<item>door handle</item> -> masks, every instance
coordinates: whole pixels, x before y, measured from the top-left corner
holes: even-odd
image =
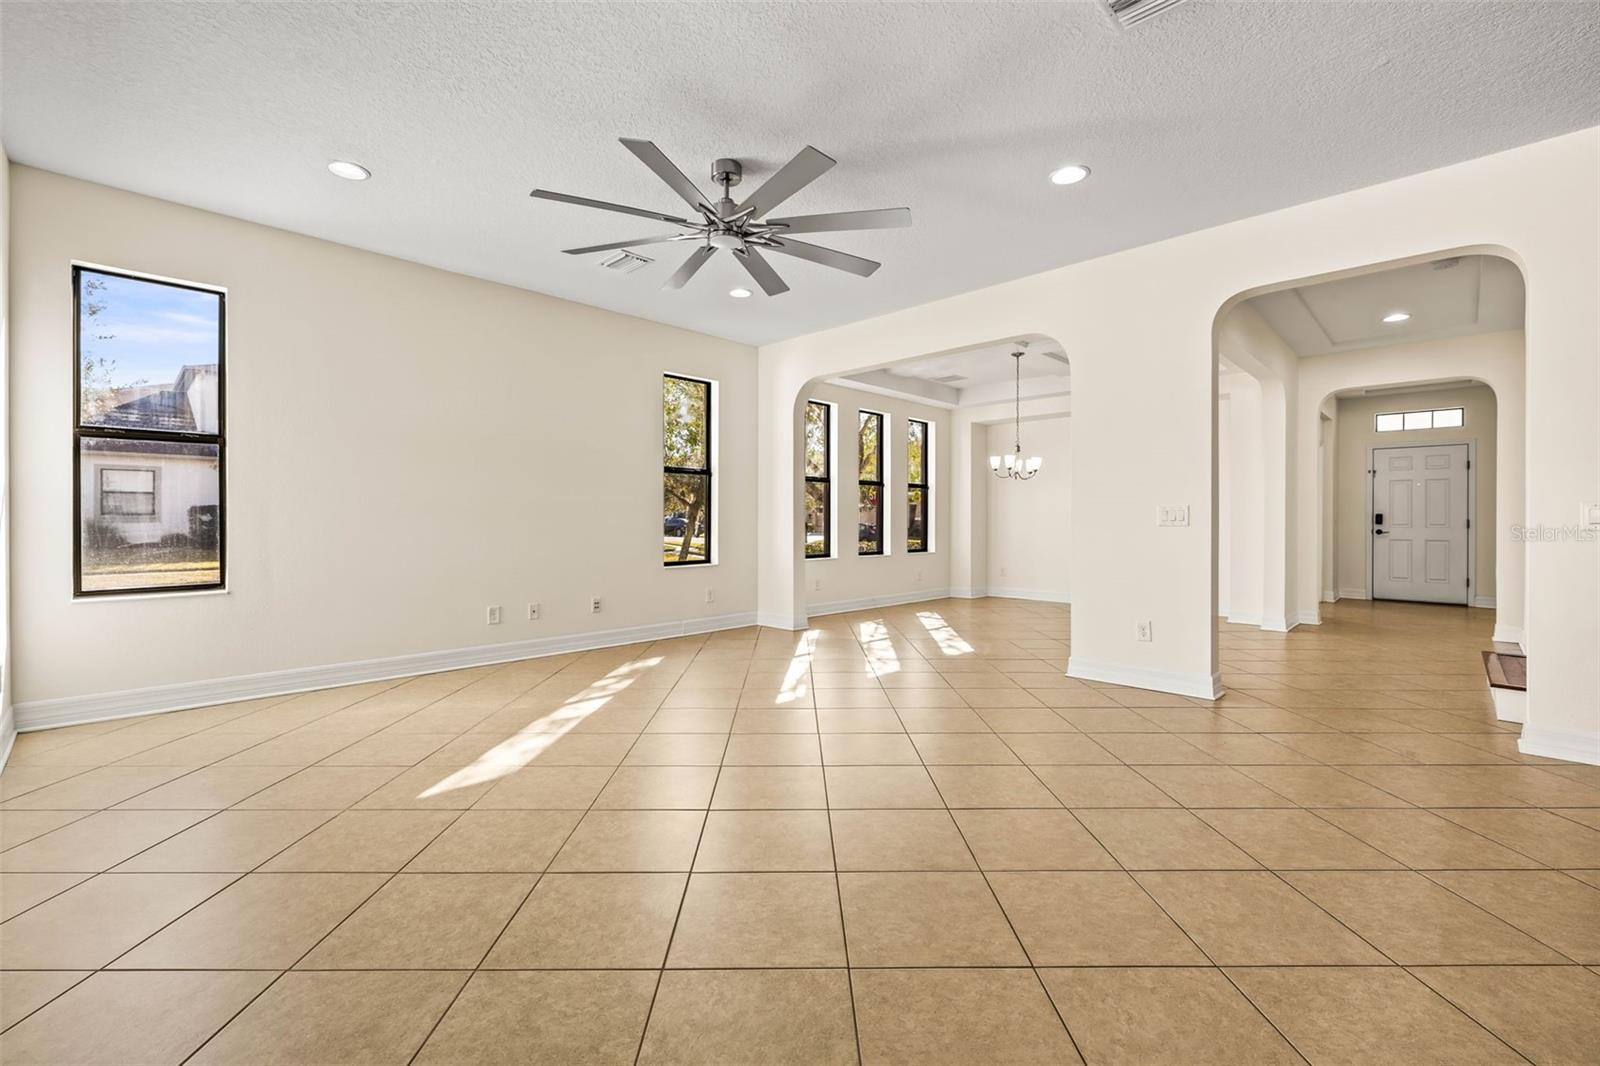
[[[1381,529],[1375,529],[1374,531],[1375,535],[1386,535],[1388,531]]]

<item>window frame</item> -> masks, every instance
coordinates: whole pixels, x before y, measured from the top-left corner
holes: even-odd
[[[888,509],[885,493],[885,458],[884,435],[889,419],[886,413],[865,409],[858,409],[857,457],[858,461],[858,517],[857,556],[881,557],[887,554],[887,541],[884,533],[885,519]],[[859,525],[860,489],[874,486],[878,492],[878,518],[876,540],[876,550],[864,551],[860,549]],[[876,463],[877,479],[864,478],[861,473],[860,431],[869,417],[878,421],[876,440]]]
[[[227,291],[223,288],[83,263],[71,263],[73,388],[72,445],[73,599],[182,594],[226,590],[228,577],[226,418],[227,414],[226,361],[227,337],[226,311]],[[217,340],[217,433],[208,433],[84,425],[82,402],[82,277],[84,272],[208,294],[218,299]],[[84,589],[83,584],[83,440],[104,439],[205,445],[217,448],[217,581],[193,584],[121,587],[110,589]],[[100,506],[99,477],[96,472],[95,508]],[[159,516],[159,473],[157,479],[157,512]]]
[[[156,467],[100,465],[94,468],[97,476],[95,517],[111,517],[157,521],[160,517],[160,469]],[[147,512],[108,512],[105,506],[105,497],[108,491],[120,495],[147,495],[143,492],[129,492],[125,490],[106,490],[105,485],[105,474],[116,472],[147,473],[151,475],[151,510]]]
[[[908,453],[906,469],[907,526],[906,533],[908,554],[925,554],[931,551],[932,537],[931,450],[933,427],[930,420],[907,418],[907,441],[908,449],[914,425],[922,427],[922,444],[921,481],[913,481],[911,466]],[[912,547],[910,533],[911,510],[909,502],[911,492],[919,489],[922,493],[922,503],[924,528],[921,547]]]
[[[706,477],[706,498],[705,509],[706,544],[702,559],[662,560],[662,565],[669,568],[710,565],[714,562],[714,531],[715,475],[713,459],[716,385],[712,380],[663,371],[662,380],[671,379],[705,386],[706,392],[704,435],[704,468],[672,466],[665,463],[665,441],[663,441],[663,477],[674,473]]]
[[[1373,416],[1374,433],[1407,432],[1425,432],[1434,430],[1455,429],[1465,428],[1465,406],[1459,404],[1440,408],[1381,411]],[[1459,412],[1459,419],[1452,425],[1436,425],[1437,415]],[[1429,425],[1413,427],[1405,425],[1406,420],[1417,415],[1428,415]],[[1381,423],[1382,418],[1401,418],[1401,425],[1385,428]]]
[[[808,561],[834,558],[833,528],[834,517],[832,473],[833,469],[834,435],[833,404],[827,401],[807,399],[807,405],[819,408],[823,415],[823,474],[817,477],[809,473],[809,463],[805,462],[805,447],[810,442],[803,438],[802,453],[802,465],[805,484],[820,483],[823,487],[823,551],[818,554],[811,554],[809,537],[803,537],[803,555]]]

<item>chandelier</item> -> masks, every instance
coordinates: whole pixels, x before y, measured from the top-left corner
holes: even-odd
[[[1015,374],[1016,380],[1015,449],[1013,453],[989,456],[991,469],[996,477],[1018,480],[1029,480],[1037,474],[1042,465],[1042,458],[1038,456],[1023,458],[1020,440],[1020,362],[1025,352],[1019,350],[1012,353],[1015,364]]]

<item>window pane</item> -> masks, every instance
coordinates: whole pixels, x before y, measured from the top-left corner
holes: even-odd
[[[708,415],[710,387],[708,383],[665,376],[663,380],[664,466],[708,469],[706,431],[708,424]]]
[[[823,477],[828,475],[828,409],[826,405],[818,402],[808,402],[806,411],[805,472],[806,476]]]
[[[925,461],[926,423],[910,419],[908,423],[907,467],[907,480],[912,483],[926,483]]]
[[[910,489],[907,493],[908,534],[907,545],[908,551],[920,551],[926,549],[926,524],[925,507],[926,497],[924,489]]]
[[[707,560],[706,532],[709,524],[710,492],[710,475],[666,473],[664,477],[663,528],[663,561],[668,563],[687,562],[703,562]]]
[[[1377,415],[1376,422],[1376,431],[1381,432],[1398,431],[1404,429],[1404,416],[1399,413],[1387,413]]]
[[[806,487],[806,555],[813,557],[829,555],[827,502],[828,498],[828,485],[824,482],[807,482]]]
[[[880,554],[882,549],[881,531],[882,523],[882,490],[880,486],[872,485],[860,485],[859,490],[858,521],[858,554]]]
[[[1409,430],[1422,430],[1432,428],[1432,411],[1427,411],[1404,412],[1404,429]]]
[[[859,454],[859,480],[876,481],[881,480],[880,468],[882,415],[868,412],[861,412],[858,440]]]
[[[219,450],[216,445],[112,439],[86,438],[80,441],[81,573],[84,592],[215,585],[221,582],[219,510]]]
[[[85,270],[79,273],[79,321],[80,425],[206,433],[218,433],[218,371],[221,295]]]
[[[1454,428],[1463,426],[1464,409],[1460,408],[1436,410],[1432,412],[1433,418],[1433,428]]]

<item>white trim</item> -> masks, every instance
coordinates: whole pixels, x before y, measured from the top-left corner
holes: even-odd
[[[1368,450],[1368,494],[1369,498],[1366,540],[1367,544],[1366,575],[1368,590],[1375,589],[1375,575],[1376,525],[1373,519],[1376,513],[1376,451],[1381,450],[1397,450],[1464,446],[1467,450],[1467,530],[1467,594],[1462,601],[1442,601],[1422,599],[1401,599],[1397,602],[1435,603],[1472,605],[1471,583],[1476,577],[1476,550],[1477,530],[1471,522],[1477,515],[1477,439],[1473,438],[1465,440],[1446,440],[1405,444],[1372,444]]]
[[[1068,662],[1066,676],[1206,699],[1217,699],[1224,693],[1219,673],[1196,674],[1130,667],[1112,664],[1087,661],[1077,656],[1070,656]]]
[[[953,598],[975,599],[979,598],[983,598],[988,595],[988,591],[985,587],[960,588],[952,587],[949,591],[949,596]]]
[[[0,709],[0,771],[3,771],[13,749],[17,734],[14,711],[8,700]]]
[[[1319,606],[1307,609],[1303,609],[1297,612],[1296,619],[1296,624],[1313,625],[1320,625],[1321,623]]]
[[[1298,620],[1292,622],[1285,616],[1263,618],[1260,624],[1261,630],[1269,632],[1286,633],[1291,631],[1298,624]]]
[[[809,605],[807,611],[809,617],[815,617],[870,609],[878,607],[899,605],[948,598],[948,589],[931,589],[905,593],[865,597],[856,599],[835,601]]]
[[[21,732],[157,713],[262,697],[513,661],[756,625],[754,611],[625,628],[291,669],[96,694],[19,702],[15,707],[16,726]]]
[[[1526,691],[1517,689],[1490,687],[1497,720],[1514,723],[1524,723],[1526,719]]]
[[[1321,599],[1322,602],[1331,603],[1337,602],[1340,597],[1338,591],[1332,588],[1322,590]]]
[[[1477,608],[1492,609],[1496,608],[1496,597],[1479,596],[1472,599],[1471,606]]]
[[[1339,588],[1338,593],[1338,599],[1349,599],[1366,600],[1370,599],[1367,589],[1363,588]]]
[[[1600,733],[1537,728],[1525,726],[1518,741],[1518,749],[1523,754],[1558,759],[1600,766]]]
[[[1507,643],[1516,644],[1526,652],[1525,637],[1523,627],[1497,622],[1492,634],[1492,641],[1499,643]]]
[[[1027,589],[1004,587],[990,587],[987,591],[987,596],[1057,603],[1071,603],[1071,595],[1067,592],[1060,592],[1049,590]]]
[[[1225,620],[1230,624],[1260,627],[1262,619],[1260,612],[1241,612],[1236,614],[1228,614]]]

